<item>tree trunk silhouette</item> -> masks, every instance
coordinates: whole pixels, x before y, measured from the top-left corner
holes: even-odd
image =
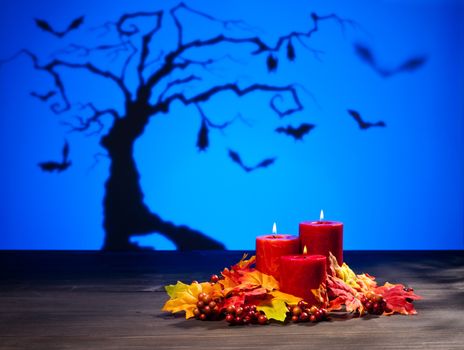
[[[224,245],[200,232],[185,226],[178,226],[151,212],[144,202],[144,195],[139,183],[140,178],[133,155],[134,143],[142,134],[150,119],[160,114],[168,114],[171,104],[179,104],[196,108],[201,119],[201,126],[198,133],[197,146],[200,151],[206,151],[209,147],[209,133],[214,130],[224,130],[241,116],[219,124],[212,121],[202,108],[211,98],[222,93],[232,93],[239,98],[252,93],[270,93],[268,106],[280,119],[305,110],[300,97],[298,84],[278,85],[256,82],[248,84],[226,81],[201,88],[195,94],[186,94],[185,87],[194,82],[203,80],[202,73],[225,59],[234,61],[234,54],[238,47],[251,48],[250,56],[267,55],[266,63],[268,72],[276,72],[281,63],[278,59],[280,50],[287,49],[287,59],[293,63],[296,56],[293,42],[298,41],[303,47],[308,48],[305,42],[318,32],[320,21],[333,20],[343,28],[345,24],[353,25],[352,21],[341,18],[335,14],[323,15],[311,14],[312,26],[305,31],[292,31],[279,36],[274,43],[267,43],[244,22],[239,20],[223,20],[189,7],[182,2],[168,10],[131,12],[124,13],[115,21],[106,22],[98,28],[104,31],[99,37],[111,32],[119,38],[115,43],[112,39],[96,46],[89,46],[72,43],[45,61],[29,49],[22,49],[9,58],[0,61],[0,66],[22,55],[29,57],[35,69],[48,74],[54,81],[53,89],[44,95],[30,93],[45,102],[51,99],[50,110],[58,115],[75,113],[76,109],[84,113],[62,123],[74,131],[98,136],[105,128],[106,122],[102,116],[112,117],[112,123],[108,132],[100,139],[101,146],[106,150],[111,163],[103,204],[105,237],[103,250],[130,250],[139,249],[138,245],[130,242],[132,236],[159,233],[173,242],[178,250],[225,249]],[[112,83],[122,94],[124,109],[123,115],[111,105],[99,110],[92,101],[77,104],[68,96],[65,82],[62,78],[62,69],[87,72],[95,77]],[[202,39],[184,40],[184,25],[178,16],[178,11],[184,11],[222,25],[225,32]],[[163,19],[167,16],[173,20],[177,34],[177,45],[166,52],[160,49],[157,55],[151,45],[156,35],[163,27]],[[229,148],[228,153],[230,159],[248,173],[275,163],[275,157],[269,157],[252,166],[243,162],[239,153]],[[63,151],[62,162],[51,161],[38,164],[43,171],[60,172],[70,168],[69,146],[66,141]],[[213,57],[196,60],[188,57],[191,52],[205,51],[224,44],[235,46],[225,57]],[[275,132],[282,132],[299,140],[315,125],[305,123],[296,128],[290,126],[277,128]],[[125,59],[118,70],[111,65],[96,65],[90,58],[98,53]],[[229,34],[232,28],[244,31],[249,34],[237,36]],[[127,77],[137,77],[138,84],[128,84]],[[143,22],[149,26],[140,27]],[[88,60],[81,59],[87,56]]]
[[[109,132],[102,138],[101,143],[108,153],[111,163],[109,177],[105,185],[106,189],[104,200],[104,221],[105,237],[103,249],[108,250],[135,250],[140,248],[129,241],[131,236],[159,233],[174,243],[178,250],[213,249],[225,249],[224,245],[187,226],[178,226],[162,219],[148,209],[144,202],[144,196],[139,183],[139,175],[133,155],[133,148],[135,141],[143,132],[144,128],[148,121],[149,116],[144,107],[136,104],[130,107],[127,117],[116,120]]]

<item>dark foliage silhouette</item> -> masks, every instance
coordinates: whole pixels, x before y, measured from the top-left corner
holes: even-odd
[[[84,21],[84,15],[73,20],[64,31],[58,31],[53,28],[52,27],[47,21],[40,19],[35,19],[35,22],[38,27],[44,31],[60,38],[64,37],[67,34],[71,31],[78,29],[83,23]]]
[[[1,63],[5,63],[23,55],[29,58],[37,71],[48,74],[52,78],[54,94],[34,95],[45,102],[51,101],[50,108],[55,114],[73,116],[64,123],[70,130],[98,136],[110,162],[109,177],[106,182],[103,202],[105,239],[102,249],[111,250],[141,249],[130,240],[132,236],[159,233],[174,243],[178,250],[205,249],[224,249],[223,244],[192,228],[177,225],[162,218],[147,207],[139,181],[139,175],[133,153],[135,142],[143,133],[151,119],[170,113],[173,104],[197,108],[200,119],[196,145],[199,151],[206,151],[210,146],[210,133],[224,130],[241,117],[218,124],[212,121],[202,108],[210,99],[223,93],[233,94],[239,98],[253,93],[268,94],[268,107],[281,119],[305,109],[298,92],[303,88],[296,84],[278,85],[258,83],[225,82],[201,88],[193,94],[185,94],[186,86],[202,80],[201,73],[220,62],[222,58],[192,60],[188,53],[206,51],[224,44],[231,49],[226,57],[231,57],[239,50],[262,59],[268,72],[277,72],[278,65],[285,64],[277,58],[282,50],[289,63],[296,59],[296,46],[308,49],[307,42],[318,30],[323,21],[334,21],[342,27],[353,22],[332,14],[322,16],[312,13],[307,31],[294,31],[281,35],[271,43],[266,42],[241,20],[223,20],[189,7],[182,2],[167,11],[123,13],[116,21],[109,21],[91,31],[102,40],[112,34],[117,38],[96,46],[83,45],[72,43],[54,55],[42,57],[26,48]],[[122,112],[113,106],[102,108],[90,101],[71,101],[63,76],[63,71],[84,72],[113,84],[119,91],[123,100]],[[223,33],[200,39],[185,40],[183,23],[179,18],[179,10],[223,26]],[[175,27],[175,44],[170,49],[154,51],[152,44],[168,19]],[[63,40],[67,33],[83,28],[83,17],[79,17],[71,23],[65,31],[57,32],[44,20],[35,20],[39,28]],[[272,165],[277,158],[267,158],[253,166],[245,165],[237,151],[228,150],[230,159],[248,173]],[[72,164],[68,159],[69,146],[65,146],[62,162],[41,162],[40,167],[45,171],[63,171]],[[303,124],[296,128],[288,127],[275,130],[301,140],[315,125]],[[91,58],[102,53],[110,57],[122,58],[121,66],[96,64]],[[240,32],[239,36],[230,35],[231,30]],[[76,108],[82,115],[75,117]]]
[[[274,130],[278,133],[282,133],[292,137],[296,140],[302,140],[304,136],[310,132],[311,130],[315,128],[315,125],[307,123],[302,123],[302,124],[296,127],[289,125],[285,127],[279,127]]]
[[[384,127],[386,126],[385,122],[381,121],[375,122],[376,123],[367,122],[363,120],[358,112],[354,110],[347,110],[347,111],[354,119],[358,124],[360,129],[364,130],[368,129],[372,127]]]
[[[233,162],[239,165],[244,171],[249,172],[256,170],[260,168],[265,168],[271,165],[275,162],[276,158],[268,158],[263,160],[257,164],[253,166],[248,166],[244,164],[239,154],[232,150],[227,151],[229,152],[229,156]]]
[[[382,67],[377,61],[372,52],[367,46],[357,43],[354,46],[356,54],[367,64],[376,72],[383,77],[389,77],[402,72],[412,72],[422,67],[426,63],[427,59],[425,56],[419,56],[408,59],[403,62],[395,67],[391,68]]]
[[[41,169],[46,172],[61,172],[66,170],[71,166],[72,162],[68,159],[69,155],[69,145],[67,141],[66,140],[62,150],[62,158],[61,162],[52,161],[42,162],[38,164]]]

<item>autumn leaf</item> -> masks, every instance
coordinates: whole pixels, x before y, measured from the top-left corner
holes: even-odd
[[[287,305],[297,305],[300,300],[301,302],[301,298],[297,297],[293,295],[289,294],[276,290],[273,291],[269,293],[272,296],[277,299],[283,300]]]
[[[255,269],[254,271],[244,274],[240,281],[243,286],[250,286],[247,288],[255,288],[260,287],[264,288],[269,291],[276,290],[274,289],[279,289],[279,284],[273,276],[265,274]]]
[[[267,301],[264,303],[260,305],[258,305],[256,309],[265,313],[266,317],[269,319],[274,319],[281,322],[284,322],[286,318],[286,314],[288,311],[286,304],[283,300],[276,298],[274,298],[269,301]]]
[[[326,283],[322,282],[324,283],[321,283],[318,289],[312,289],[311,291],[315,298],[319,303],[321,306],[327,308],[329,305],[328,295],[327,290]]]
[[[170,298],[163,307],[162,310],[174,313],[185,311],[186,315],[186,319],[190,318],[194,316],[193,311],[196,307],[198,300],[198,295],[202,292],[213,296],[214,297],[222,295],[222,290],[220,285],[216,284],[212,284],[208,282],[198,283],[195,282],[190,285],[187,285],[179,281],[178,281],[176,285],[171,285],[164,287]]]
[[[344,281],[338,277],[329,275],[327,281],[327,286],[330,298],[329,303],[328,310],[340,310],[344,304],[347,312],[354,312],[358,311],[362,314],[364,309],[363,305],[360,300],[360,294],[354,288],[349,285]]]
[[[385,315],[390,315],[396,312],[397,313],[407,315],[417,314],[417,313],[412,302],[415,300],[419,300],[423,298],[413,292],[415,291],[405,288],[402,284],[391,284],[387,282],[385,285],[376,288],[374,292],[380,295],[382,295],[390,312],[384,312]]]

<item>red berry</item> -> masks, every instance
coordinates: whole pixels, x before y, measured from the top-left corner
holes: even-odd
[[[199,309],[197,308],[195,308],[193,312],[195,317],[199,317],[201,313]]]
[[[294,306],[296,307],[293,307],[292,312],[294,316],[298,316],[302,313],[302,309],[298,306]]]
[[[236,315],[241,315],[244,311],[245,310],[241,307],[237,307],[239,308],[236,308]]]
[[[241,324],[243,320],[240,316],[236,316],[234,321],[235,321],[236,324]]]
[[[309,318],[311,322],[316,322],[317,320],[315,315],[313,313]]]
[[[267,324],[268,321],[266,316],[262,314],[261,313],[258,317],[258,322],[260,325],[264,325]]]
[[[317,307],[313,305],[312,307],[311,305],[310,312],[311,314],[315,314],[318,310],[318,309]]]
[[[197,306],[200,310],[201,309],[205,306],[205,303],[201,300],[197,302]]]
[[[204,321],[205,319],[206,321],[206,314],[203,314],[203,313],[199,316],[200,320]]]
[[[235,309],[234,305],[231,305],[227,307],[226,311],[228,314],[232,314],[235,313]]]
[[[208,306],[206,306],[203,308],[203,312],[208,315],[209,314],[211,313],[211,308]]]
[[[291,319],[292,321],[293,322],[298,322],[299,321],[299,317],[294,315],[294,317],[293,315]]]
[[[306,312],[302,312],[299,318],[301,322],[302,321],[304,322],[307,321],[309,318],[309,314]]]
[[[202,292],[198,294],[198,299],[199,301],[203,301],[203,300],[206,295],[206,293]]]
[[[215,283],[217,283],[219,280],[219,276],[215,274],[213,274],[210,278],[210,282]]]
[[[233,323],[235,318],[232,314],[227,314],[225,319],[227,319],[225,320],[229,323]]]
[[[371,311],[373,307],[373,303],[369,301],[367,302],[366,302],[365,306],[368,311]]]
[[[203,299],[203,300],[205,304],[209,304],[212,300],[212,297],[209,295],[205,295]]]
[[[211,309],[214,309],[216,307],[217,303],[214,301],[212,301],[208,304]]]
[[[251,317],[247,315],[247,317],[246,315],[243,319],[243,323],[245,324],[247,324],[251,323]]]

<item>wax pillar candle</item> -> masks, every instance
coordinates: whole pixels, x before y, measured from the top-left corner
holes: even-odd
[[[285,234],[273,234],[271,235],[260,236],[256,238],[256,268],[262,272],[274,276],[278,281],[279,279],[280,256],[287,255],[298,254],[300,247],[299,237]]]
[[[321,284],[325,282],[327,277],[326,270],[326,257],[322,255],[296,255],[282,256],[280,264],[280,290],[283,292],[288,293],[301,298],[313,305],[318,303],[311,290],[314,289],[318,289]]]
[[[303,222],[299,224],[299,232],[301,248],[302,250],[306,245],[308,255],[315,254],[323,255],[328,257],[330,252],[336,257],[339,264],[343,264],[343,223],[339,222],[322,220],[322,211],[321,214],[321,220],[310,222]]]

